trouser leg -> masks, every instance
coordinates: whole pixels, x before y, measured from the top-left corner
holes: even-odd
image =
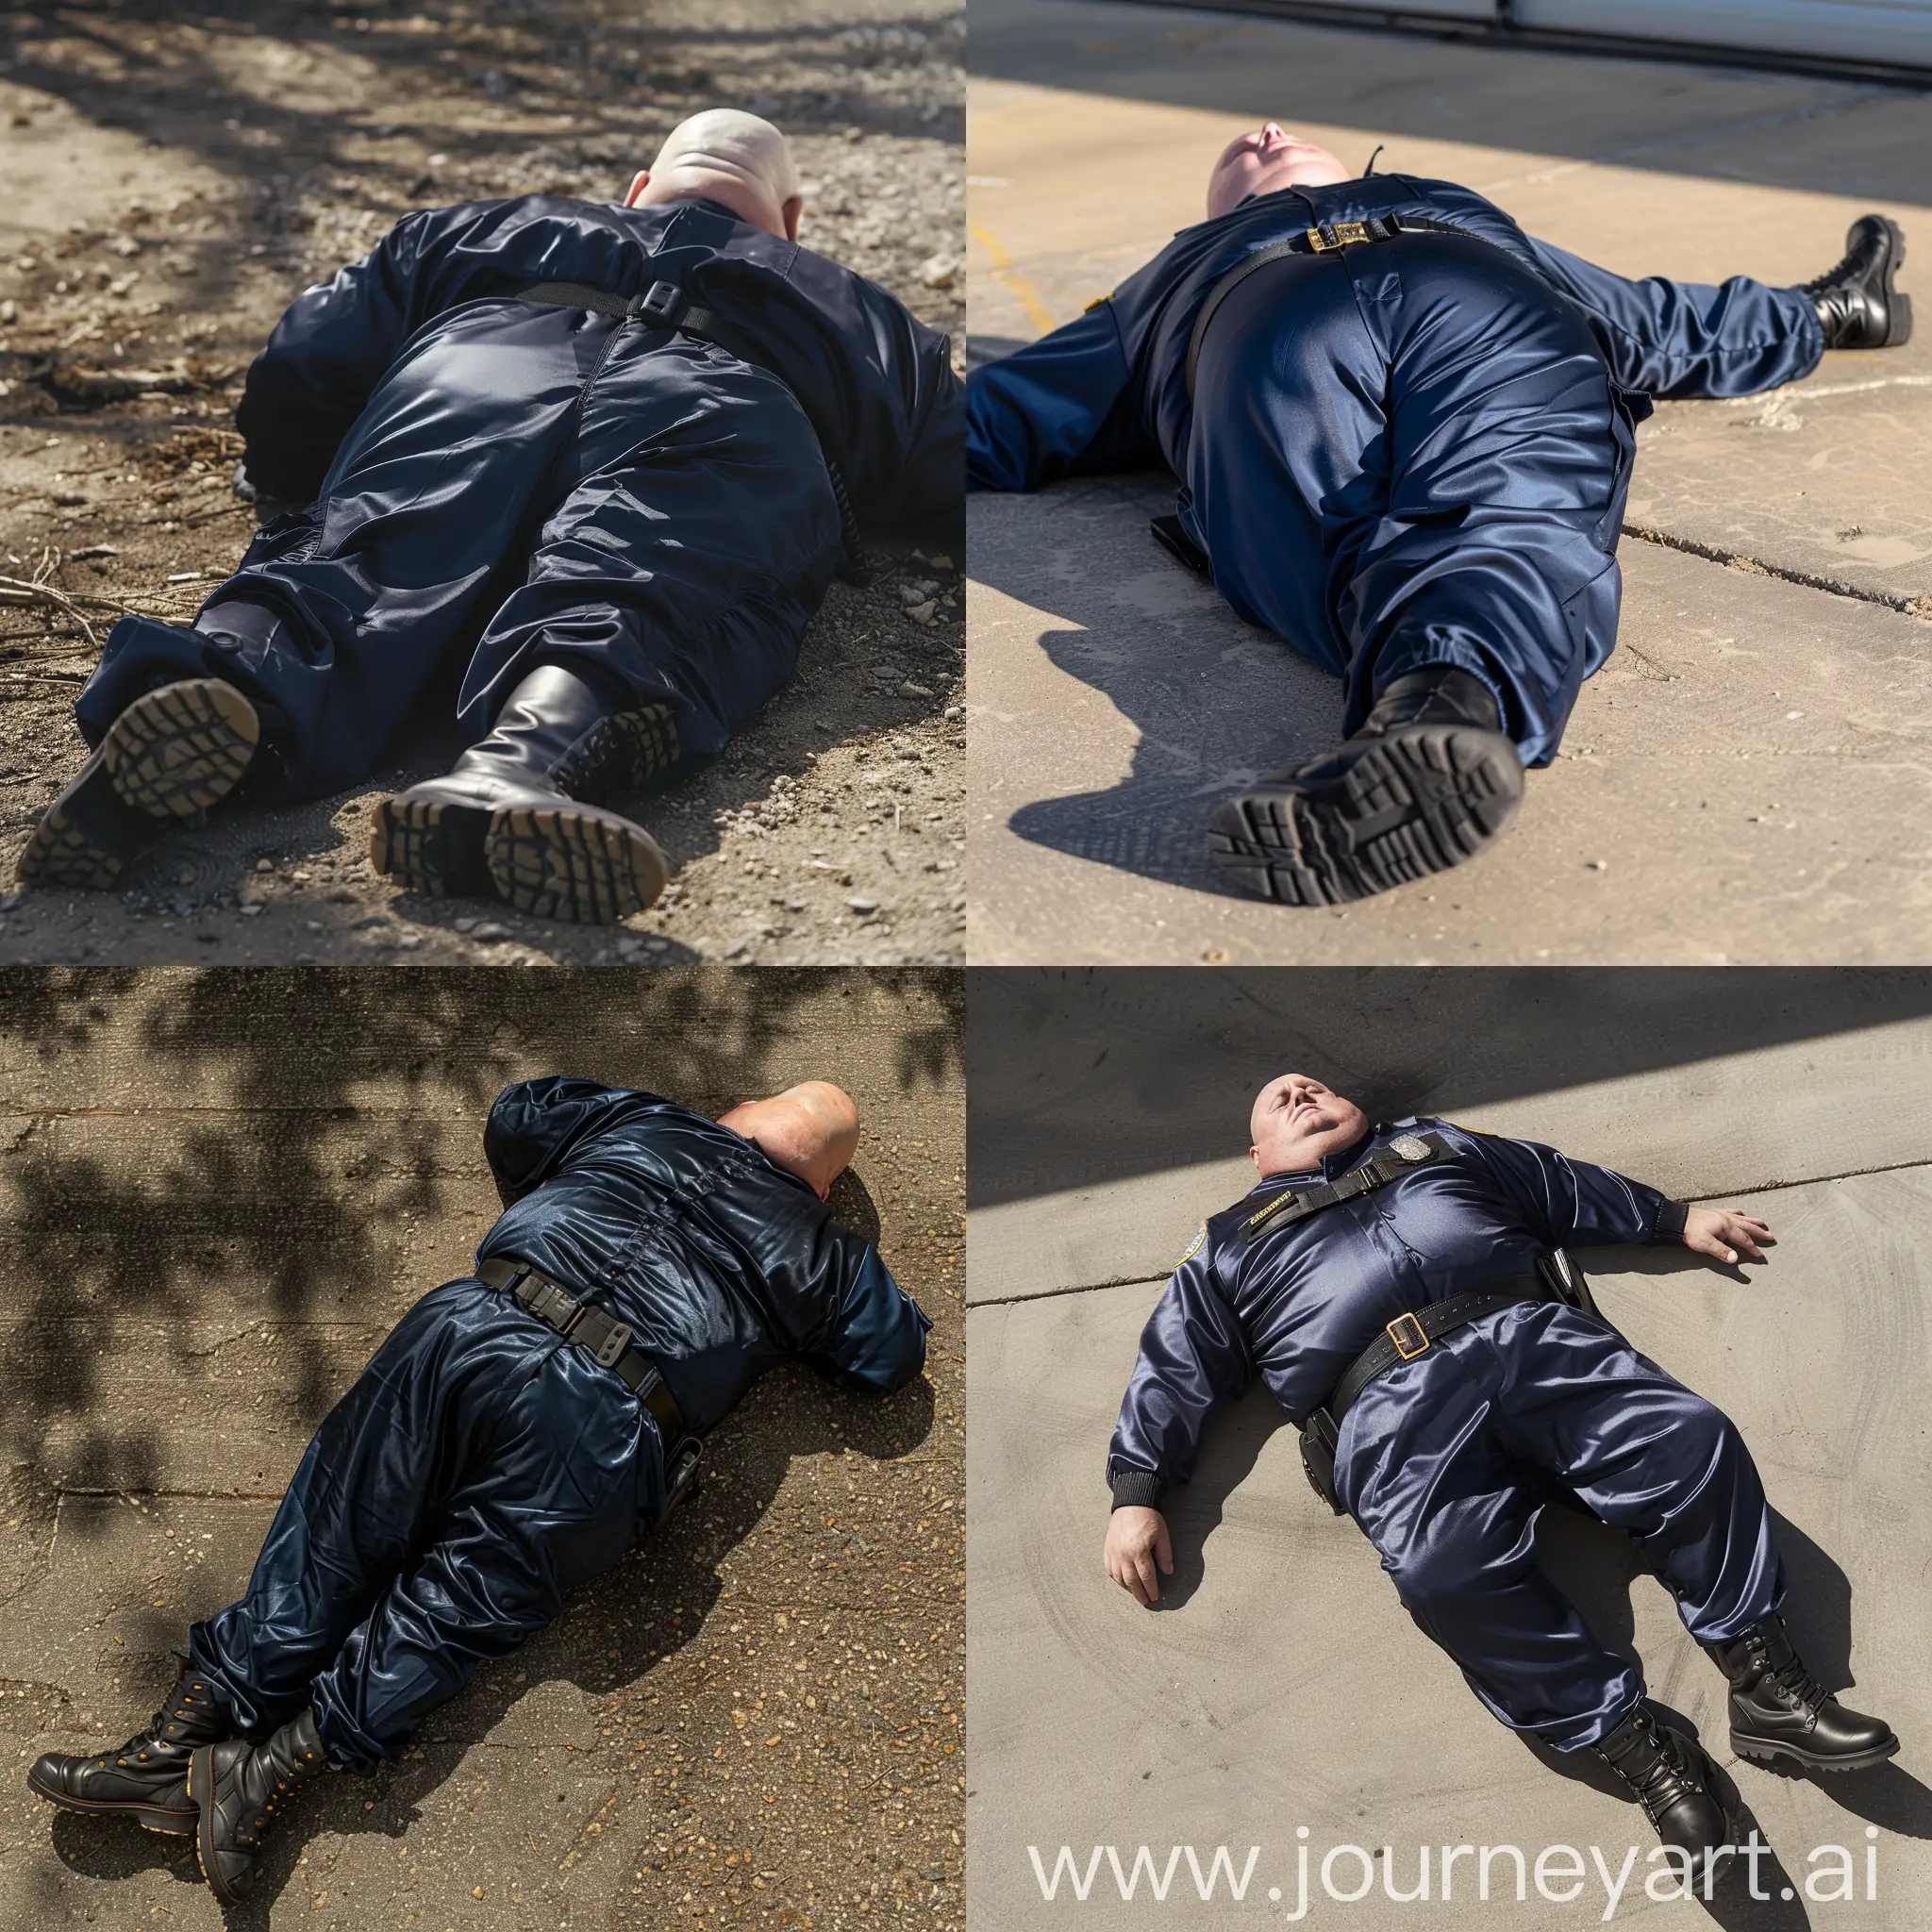
[[[1543,242],[1529,242],[1547,276],[1582,305],[1593,318],[1615,377],[1624,387],[1653,397],[1728,398],[1760,392],[1810,374],[1824,351],[1824,331],[1810,297],[1798,288],[1774,288],[1746,277],[1733,277],[1719,285],[1683,283],[1661,277],[1627,279]]]
[[[308,1700],[310,1684],[422,1544],[439,1507],[461,1472],[454,1447],[486,1443],[517,1377],[526,1373],[530,1350],[527,1316],[505,1322],[503,1297],[472,1281],[436,1289],[407,1314],[312,1439],[266,1537],[244,1597],[191,1631],[191,1656],[244,1731],[264,1733],[294,1715]]]
[[[1474,240],[1424,236],[1281,263],[1229,297],[1202,366],[1189,477],[1195,515],[1230,602],[1347,679],[1346,731],[1356,730],[1388,684],[1423,665],[1456,665],[1482,679],[1499,698],[1506,730],[1527,765],[1551,759],[1581,683],[1613,648],[1620,593],[1614,553],[1634,448],[1629,414],[1583,311],[1497,249]]]
[[[568,486],[539,533],[525,579],[491,617],[474,656],[459,702],[462,721],[480,739],[509,691],[538,663],[558,663],[627,692],[641,705],[671,705],[684,755],[708,758],[792,675],[805,625],[822,600],[842,550],[837,506],[816,436],[794,398],[775,378],[691,339],[636,331],[621,338],[586,394]]]
[[[334,1761],[359,1772],[399,1755],[425,1714],[457,1694],[480,1662],[507,1656],[556,1618],[567,1591],[614,1564],[661,1507],[661,1457],[654,1428],[636,1398],[618,1379],[570,1346],[552,1343],[532,1360],[483,1453],[473,1457],[456,1490],[437,1512],[426,1547],[379,1594],[312,1686],[317,1725]]]
[[[1471,1331],[1463,1330],[1369,1385],[1344,1420],[1336,1468],[1341,1498],[1373,1542],[1404,1604],[1421,1629],[1453,1657],[1479,1700],[1505,1724],[1563,1751],[1582,1748],[1603,1735],[1643,1693],[1639,1668],[1598,1642],[1573,1604],[1535,1566],[1534,1524],[1540,1501],[1520,1464],[1497,1445],[1491,1429],[1492,1372],[1471,1353]]]
[[[1514,1313],[1492,1345],[1507,1360],[1497,1401],[1504,1439],[1520,1454],[1556,1474],[1602,1520],[1627,1532],[1672,1590],[1688,1630],[1702,1642],[1718,1643],[1736,1637],[1777,1612],[1787,1586],[1762,1487],[1749,1451],[1730,1419],[1635,1350],[1605,1322],[1547,1305]]]
[[[314,504],[261,530],[236,575],[214,592],[191,628],[129,618],[117,625],[75,709],[84,736],[95,743],[126,705],[154,686],[185,677],[216,676],[239,686],[262,713],[268,754],[252,782],[289,797],[319,796],[366,778],[391,738],[521,569],[534,526],[555,498],[554,464],[574,437],[580,393],[617,324],[562,308],[493,301],[465,305],[419,336],[375,391],[339,451]]]

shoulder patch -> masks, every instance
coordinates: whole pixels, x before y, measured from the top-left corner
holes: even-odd
[[[1463,1133],[1482,1138],[1506,1138],[1491,1131],[1477,1128],[1459,1123],[1444,1119],[1442,1124]]]
[[[1204,1220],[1195,1237],[1175,1265],[1176,1269],[1183,1266],[1200,1251],[1208,1237],[1208,1226]]]

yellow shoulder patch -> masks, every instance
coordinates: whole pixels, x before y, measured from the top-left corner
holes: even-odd
[[[1086,305],[1082,312],[1089,313],[1107,305],[1112,299],[1110,294],[1098,297]]]
[[[1459,1131],[1483,1138],[1505,1138],[1488,1130],[1481,1129],[1445,1119],[1444,1124],[1455,1127]]]
[[[1195,1238],[1175,1265],[1176,1268],[1183,1266],[1199,1251],[1207,1240],[1208,1230],[1204,1220]]]

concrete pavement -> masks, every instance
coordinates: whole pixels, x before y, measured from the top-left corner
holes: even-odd
[[[1740,1011],[1719,1017],[1723,975],[1574,975],[1535,1000],[1517,974],[1218,975],[1191,1014],[1172,999],[1173,975],[1069,973],[976,978],[969,1061],[973,1096],[969,1503],[975,1526],[969,1565],[969,1650],[975,1726],[968,1804],[971,1923],[1019,1928],[1058,1923],[1096,1859],[1077,1922],[1104,1928],[1145,1922],[1147,1874],[1124,1904],[1106,1847],[1130,1879],[1140,1846],[1176,1872],[1158,1916],[1183,1925],[1289,1921],[1296,1911],[1298,1847],[1309,1847],[1309,1924],[1548,1926],[1607,1916],[1592,1845],[1614,1878],[1631,1846],[1638,1856],[1614,1917],[1685,1927],[1917,1927],[1932,1865],[1932,1691],[1924,1681],[1923,1591],[1932,1568],[1931,1444],[1918,1393],[1932,1364],[1924,1249],[1932,1225],[1932,1126],[1920,1101],[1932,1041],[1925,979],[1849,974],[1735,986]],[[1138,1607],[1101,1573],[1105,1451],[1142,1322],[1200,1217],[1239,1196],[1246,1096],[1262,1077],[1298,1063],[1392,1109],[1403,1098],[1486,1130],[1530,1135],[1650,1178],[1677,1196],[1732,1201],[1767,1218],[1780,1242],[1763,1270],[1717,1271],[1674,1250],[1596,1250],[1584,1257],[1603,1308],[1634,1341],[1737,1420],[1762,1470],[1793,1587],[1790,1621],[1819,1674],[1891,1720],[1906,1747],[1892,1766],[1864,1776],[1804,1782],[1731,1760],[1720,1676],[1685,1635],[1664,1591],[1601,1525],[1551,1510],[1540,1533],[1541,1557],[1609,1644],[1642,1657],[1652,1694],[1696,1726],[1779,1858],[1759,1873],[1766,1898],[1645,1899],[1649,1827],[1600,1780],[1533,1754],[1477,1707],[1453,1667],[1410,1624],[1362,1537],[1308,1493],[1291,1431],[1259,1393],[1216,1422],[1200,1472],[1170,1507],[1179,1568],[1159,1612]],[[1321,1890],[1328,1851],[1393,1846],[1360,1903],[1344,1907]],[[1487,1903],[1466,1857],[1442,1899],[1440,1848],[1465,1843],[1526,1852],[1525,1899],[1501,1853]],[[1574,1846],[1588,1883],[1560,1910],[1562,1854],[1535,1889],[1538,1852]],[[1224,1873],[1205,1904],[1184,1848],[1207,1878],[1224,1844],[1237,1875],[1260,1847],[1240,1904]],[[1435,1847],[1432,1904],[1419,1914],[1386,1895],[1415,1890],[1420,1845]],[[1838,1845],[1855,1860],[1857,1897],[1840,1902],[1823,1877]],[[1361,1862],[1344,1850],[1330,1869],[1338,1892],[1361,1883]],[[1876,1898],[1863,1897],[1866,1847],[1876,1846]],[[1063,1844],[1074,1861],[1045,1903]]]
[[[1171,506],[1172,483],[1158,475],[1062,485],[1030,500],[978,496],[970,505],[970,957],[975,961],[1871,961],[1922,958],[1932,930],[1925,811],[1932,651],[1932,335],[1900,351],[1830,356],[1806,383],[1747,402],[1665,404],[1642,429],[1623,553],[1626,590],[1621,650],[1583,694],[1559,760],[1531,779],[1525,808],[1508,838],[1476,865],[1339,912],[1291,913],[1228,895],[1206,865],[1201,825],[1218,797],[1334,740],[1341,704],[1334,682],[1234,615],[1148,541],[1146,517]],[[1884,208],[1918,240],[1900,285],[1918,287],[1932,237],[1932,141],[1924,94],[1841,82],[1428,42],[1252,18],[1054,0],[988,0],[973,13],[970,152],[971,325],[977,356],[1000,353],[1069,318],[1198,216],[1208,162],[1235,130],[1272,113],[1357,161],[1469,183],[1507,208],[1533,232],[1626,274],[1799,282],[1831,264],[1856,214]]]
[[[860,1925],[897,1912],[958,1928],[960,1915],[963,1376],[959,1271],[964,1118],[958,977],[926,973],[248,973],[0,974],[0,1224],[5,1224],[0,1567],[0,1926],[211,1927],[224,1922],[186,1842],[57,1812],[28,1794],[22,1774],[40,1751],[115,1743],[143,1722],[171,1680],[190,1623],[239,1596],[275,1502],[316,1422],[417,1295],[459,1273],[499,1208],[480,1146],[488,1103],[507,1080],[562,1069],[652,1087],[710,1108],[816,1074],[846,1084],[865,1114],[866,1142],[834,1202],[935,1318],[924,1381],[883,1405],[844,1395],[801,1369],[773,1374],[712,1440],[691,1505],[570,1604],[560,1622],[431,1718],[406,1759],[371,1779],[329,1778],[272,1843],[258,1894],[229,1924],[494,1932],[571,1926]]]

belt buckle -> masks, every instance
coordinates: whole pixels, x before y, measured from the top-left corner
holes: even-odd
[[[1367,243],[1372,239],[1364,223],[1356,220],[1338,223],[1324,222],[1306,231],[1312,253],[1332,252],[1352,244]]]
[[[1431,1346],[1430,1339],[1414,1313],[1405,1313],[1387,1324],[1385,1330],[1403,1361],[1413,1360]]]
[[[537,1279],[534,1272],[522,1285],[516,1297],[526,1309],[559,1334],[567,1334],[583,1307],[582,1302],[553,1281]]]
[[[594,1359],[601,1366],[608,1368],[614,1367],[625,1351],[633,1331],[629,1325],[622,1323],[614,1323],[594,1353]]]
[[[661,325],[669,325],[680,308],[682,301],[682,291],[676,284],[661,280],[655,283],[632,303],[631,309],[634,315]]]

